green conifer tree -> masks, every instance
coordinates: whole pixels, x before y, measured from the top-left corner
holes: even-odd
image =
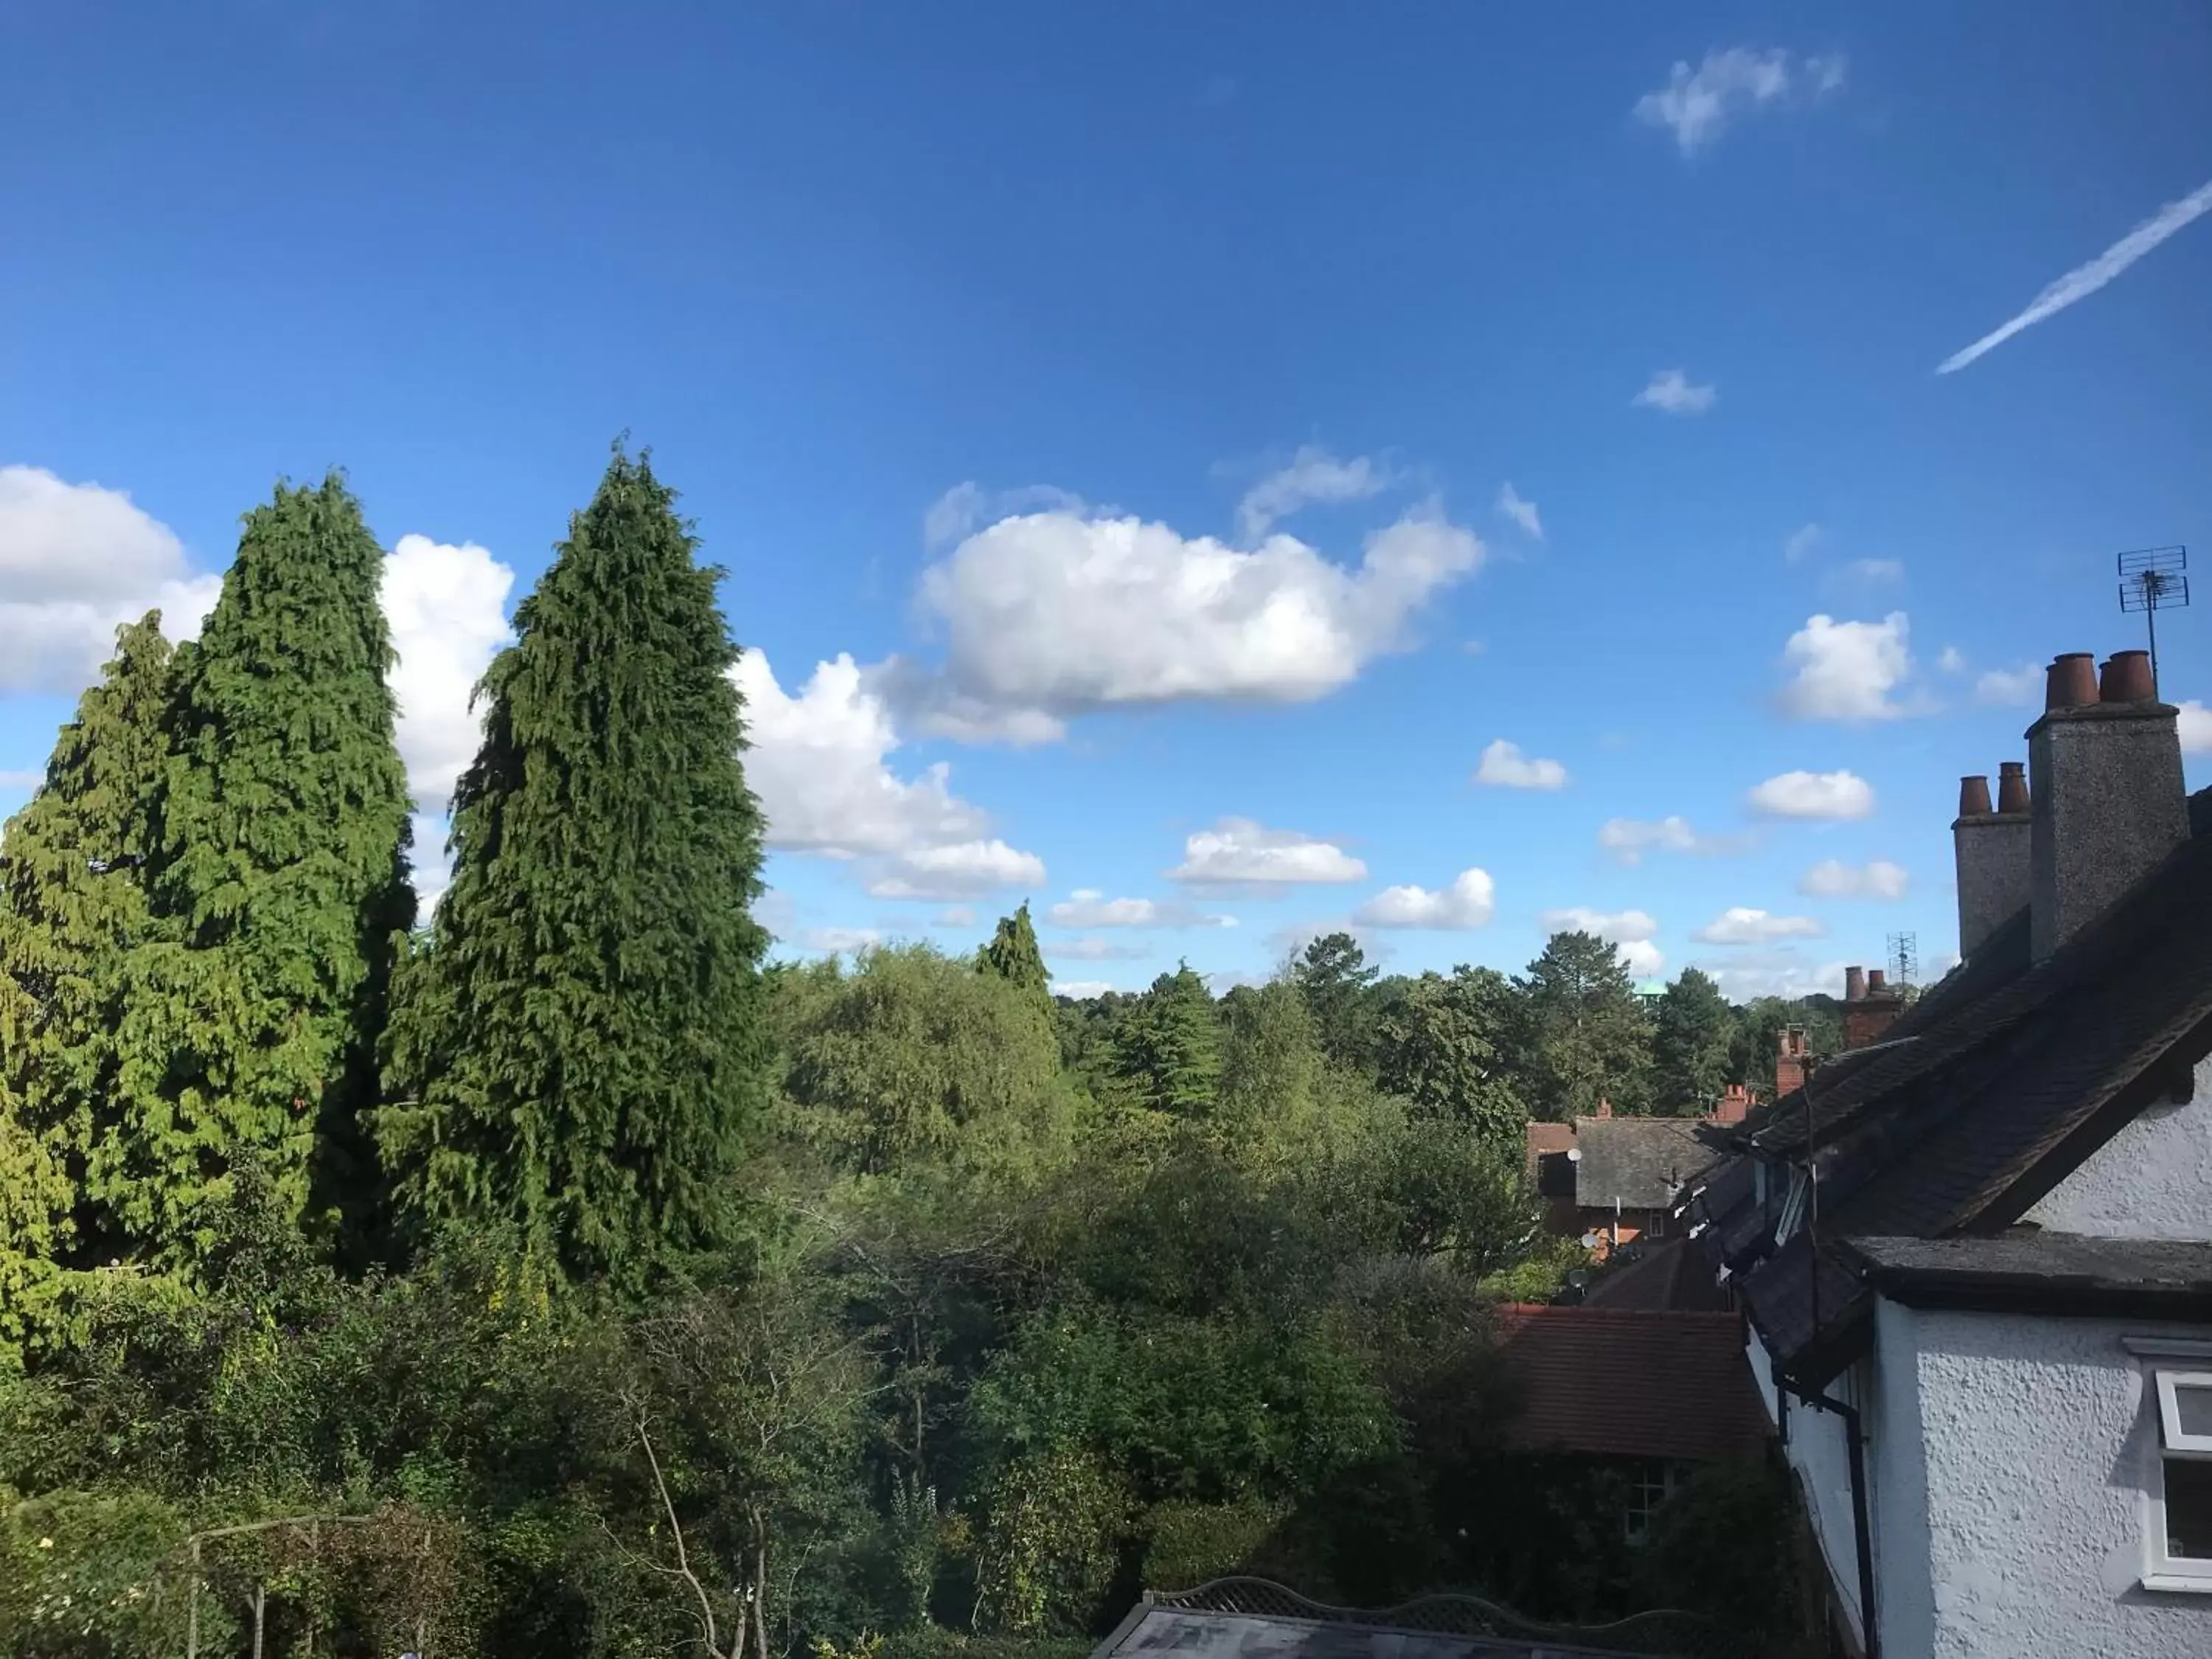
[[[518,1227],[540,1269],[638,1285],[670,1256],[728,1237],[742,1141],[764,1098],[763,931],[749,911],[759,890],[761,817],[744,776],[742,701],[727,672],[736,655],[714,592],[720,572],[695,562],[695,542],[646,460],[617,452],[595,496],[515,618],[516,640],[484,677],[485,741],[454,796],[454,872],[427,951],[403,971],[389,1051],[389,1095],[378,1129],[403,1213],[417,1230],[495,1222]]]
[[[1043,961],[1026,901],[1012,915],[1000,918],[993,939],[978,951],[977,970],[994,973],[1031,995],[1049,1018],[1054,1009],[1049,987],[1049,974]]]
[[[94,1152],[88,1182],[143,1249],[185,1266],[205,1255],[238,1158],[263,1161],[279,1205],[359,1223],[373,1200],[374,1172],[360,1120],[374,1097],[375,1054],[396,941],[413,921],[408,798],[386,676],[392,653],[379,594],[383,555],[340,477],[308,488],[283,487],[246,518],[236,557],[198,641],[177,652],[166,778],[157,804],[149,886],[160,936],[135,956],[124,1030],[119,1133]]]
[[[118,630],[116,655],[60,732],[40,790],[0,832],[0,1347],[21,1339],[45,1317],[70,1264],[110,1243],[95,1209],[79,1206],[75,1178],[90,1149],[111,1130],[125,961],[149,935],[144,879],[154,796],[163,769],[171,650],[155,611]]]
[[[1133,1083],[1144,1103],[1158,1110],[1190,1117],[1210,1115],[1217,1103],[1220,1078],[1219,1035],[1214,1006],[1204,980],[1183,963],[1174,975],[1162,974],[1143,996],[1135,1000],[1115,1030],[1115,1041],[1120,1073]]]

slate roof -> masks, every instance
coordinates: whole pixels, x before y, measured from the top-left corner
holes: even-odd
[[[1667,1311],[1586,1304],[1565,1306],[1512,1305],[1499,1310],[1501,1358],[1520,1386],[1520,1409],[1509,1425],[1509,1438],[1524,1450],[1555,1449],[1610,1456],[1710,1461],[1755,1453],[1768,1434],[1768,1422],[1745,1361],[1741,1322],[1734,1313]]]
[[[1747,1119],[1736,1143],[1770,1160],[1802,1162],[1809,1146],[1819,1175],[1820,1261],[1802,1234],[1767,1260],[1757,1259],[1771,1217],[1759,1213],[1749,1180],[1735,1170],[1710,1176],[1702,1209],[1711,1255],[1744,1271],[1738,1283],[1770,1352],[1810,1386],[1823,1382],[1850,1357],[1852,1327],[1872,1304],[1857,1262],[1839,1243],[1849,1237],[1937,1237],[2006,1228],[2146,1103],[2177,1086],[2183,1072],[2212,1048],[2212,836],[2196,834],[2143,881],[2039,965],[2028,963],[2028,916],[2022,911],[1892,1026],[1884,1042],[1818,1069],[1806,1086]],[[2207,820],[2203,799],[2191,800],[2193,823]]]
[[[1725,1155],[1721,1146],[1705,1138],[1712,1127],[1703,1118],[1583,1117],[1576,1120],[1574,1145],[1580,1156],[1576,1166],[1576,1202],[1584,1207],[1606,1207],[1618,1202],[1626,1208],[1663,1208],[1671,1206],[1681,1186]]]
[[[1885,1295],[1913,1306],[2051,1308],[2140,1316],[2203,1318],[2212,1315],[2212,1242],[2118,1239],[2025,1229],[1996,1237],[1936,1239],[1871,1237],[1848,1240],[1844,1250],[1867,1283]]]
[[[1609,1266],[1578,1306],[1707,1312],[1731,1312],[1734,1305],[1704,1261],[1679,1238],[1647,1247],[1638,1243],[1625,1247],[1625,1252],[1642,1252],[1619,1267]]]

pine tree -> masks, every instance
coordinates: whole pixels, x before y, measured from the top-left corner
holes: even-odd
[[[714,598],[720,571],[695,562],[695,542],[647,461],[617,450],[598,491],[514,621],[517,637],[484,677],[485,740],[454,796],[453,875],[426,951],[404,970],[388,1054],[391,1095],[378,1130],[404,1214],[417,1229],[501,1224],[518,1227],[540,1271],[608,1275],[634,1288],[671,1256],[728,1237],[738,1157],[764,1095],[763,932],[749,911],[760,890],[762,819],[742,770],[743,705],[727,672],[736,654]]]
[[[160,937],[134,957],[124,1032],[119,1133],[94,1153],[88,1182],[132,1237],[159,1257],[187,1265],[205,1255],[238,1158],[262,1162],[278,1205],[359,1222],[374,1189],[360,1116],[374,1101],[374,1057],[396,940],[412,922],[408,799],[386,677],[392,653],[379,593],[383,556],[341,478],[311,488],[283,487],[246,518],[236,557],[198,641],[177,652],[165,781],[158,797],[149,885]]]
[[[1119,1071],[1133,1084],[1142,1102],[1155,1109],[1186,1117],[1210,1115],[1217,1102],[1220,1075],[1219,1045],[1215,1010],[1204,981],[1185,963],[1174,975],[1162,974],[1125,1013],[1114,1036]]]
[[[1011,915],[1000,919],[993,939],[978,951],[977,970],[994,973],[1031,995],[1048,1018],[1055,1009],[1049,988],[1049,975],[1043,962],[1026,901]]]
[[[118,630],[116,655],[61,731],[40,790],[0,834],[0,1346],[21,1339],[53,1295],[70,1262],[109,1243],[94,1210],[86,1210],[96,1236],[81,1239],[75,1179],[89,1150],[111,1131],[125,961],[149,935],[144,879],[154,797],[166,760],[162,723],[172,654],[155,611]]]
[[[1686,969],[1658,999],[1654,1011],[1652,1054],[1655,1109],[1668,1115],[1694,1115],[1705,1112],[1731,1079],[1730,1053],[1735,1033],[1735,1013],[1710,976],[1693,967]]]
[[[1553,934],[1516,986],[1522,995],[1525,1025],[1520,1058],[1524,1074],[1523,1097],[1540,1115],[1561,1120],[1595,1112],[1601,1103],[1637,1113],[1648,1104],[1650,1025],[1614,945],[1587,933],[1570,930]]]

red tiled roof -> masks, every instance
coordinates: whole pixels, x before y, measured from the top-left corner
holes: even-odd
[[[1513,1304],[1499,1310],[1503,1358],[1522,1386],[1522,1407],[1509,1432],[1526,1449],[1558,1449],[1599,1455],[1705,1461],[1751,1454],[1761,1445],[1770,1427],[1745,1358],[1741,1323],[1735,1315],[1600,1307]]]

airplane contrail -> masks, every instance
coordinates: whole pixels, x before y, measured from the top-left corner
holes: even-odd
[[[2096,258],[2062,276],[2041,291],[2023,312],[1941,363],[1936,372],[1943,375],[1965,367],[2013,336],[2063,310],[2108,283],[2177,232],[2212,209],[2212,182],[2166,205]]]

